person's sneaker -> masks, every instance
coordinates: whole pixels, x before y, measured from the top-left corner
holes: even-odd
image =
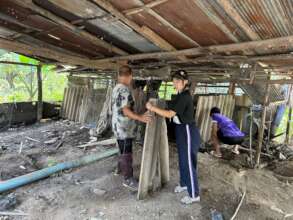
[[[187,187],[185,186],[183,187],[179,185],[177,185],[174,190],[175,193],[180,193],[186,191],[187,191]]]
[[[127,188],[131,190],[132,191],[138,191],[138,183],[134,178],[130,178],[125,180],[124,180],[122,185]]]
[[[186,204],[184,205],[188,205],[196,202],[200,202],[200,197],[198,196],[194,198],[191,198],[190,196],[186,196],[181,199],[181,203]]]

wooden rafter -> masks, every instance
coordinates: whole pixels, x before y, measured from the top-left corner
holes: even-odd
[[[285,49],[293,44],[293,36],[286,36],[288,37],[283,37],[264,40],[238,43],[222,45],[217,45],[205,47],[188,49],[176,51],[148,53],[131,55],[115,57],[111,58],[101,59],[97,61],[101,63],[106,62],[116,62],[122,60],[131,60],[152,59],[165,59],[172,58],[180,56],[185,56],[206,55],[209,53],[217,54],[226,53],[230,53],[248,50],[264,50],[269,56],[269,52],[280,51],[284,53],[289,51]]]
[[[228,82],[246,84],[251,84],[250,79],[229,79],[231,78],[223,79],[201,79],[198,77],[190,77],[193,82],[208,83],[223,83]],[[260,83],[263,84],[293,84],[293,80],[291,79],[281,79],[277,80],[259,79],[255,79],[253,83],[254,84]]]
[[[253,31],[249,26],[242,18],[239,14],[231,4],[230,1],[224,0],[217,0],[217,1],[228,15],[229,15],[230,18],[234,20],[234,21],[246,34],[251,40],[259,40],[261,39],[258,34]]]
[[[0,61],[0,64],[4,64],[15,65],[30,66],[37,67],[38,65],[26,63],[17,62],[7,61]]]
[[[14,52],[28,55],[35,56],[44,57],[49,59],[56,60],[61,63],[64,63],[74,65],[79,65],[97,69],[113,69],[115,68],[115,64],[105,63],[106,62],[101,63],[97,63],[96,61],[69,55],[53,50],[46,48],[42,48],[38,46],[30,46],[22,43],[16,42],[11,41],[3,39],[0,38],[0,48],[3,49]]]
[[[81,30],[76,26],[73,25],[69,22],[64,19],[59,17],[48,11],[36,5],[30,0],[14,0],[17,4],[24,8],[26,8],[36,12],[41,15],[53,21],[59,25],[68,29],[78,36],[83,38],[98,46],[106,49],[109,51],[116,53],[120,55],[124,55],[128,54],[128,53],[117,47],[103,40],[102,40],[95,36],[85,31]]]
[[[171,44],[164,39],[149,28],[145,26],[142,27],[126,17],[126,16],[113,6],[109,1],[103,0],[93,0],[96,4],[104,9],[122,21],[131,28],[149,40],[160,48],[167,51],[172,51],[176,50]]]
[[[210,6],[206,0],[193,0],[194,3],[203,11],[216,26],[220,29],[234,42],[239,42],[239,40],[235,37],[234,33],[232,33],[222,21],[220,17],[214,13]]]
[[[146,7],[145,11],[151,15],[159,21],[168,28],[175,32],[176,33],[181,37],[190,43],[194,46],[199,46],[199,44],[177,28],[159,14],[154,10],[153,11],[152,7],[147,7],[147,3],[145,6],[144,3],[140,0],[136,1],[138,2],[143,6],[141,7]],[[150,3],[154,3],[156,2],[152,2]]]
[[[127,16],[135,14],[149,9],[153,9],[152,8],[162,4],[170,0],[156,0],[151,2],[150,2],[139,7],[134,8],[125,10],[124,9],[123,14],[127,15]]]

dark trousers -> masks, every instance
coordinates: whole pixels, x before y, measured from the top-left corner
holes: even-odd
[[[219,129],[217,132],[218,139],[223,143],[229,145],[238,145],[236,144],[240,145],[244,140],[244,137],[228,137],[224,136],[221,130]]]
[[[133,139],[129,138],[121,140],[117,139],[119,140],[117,140],[120,152],[120,154],[123,154],[132,153],[132,151]]]
[[[132,151],[133,139],[129,138],[127,139],[120,140],[118,139],[117,141],[120,152],[120,154],[118,160],[118,173],[121,173],[124,177],[126,179],[133,177],[133,168],[132,164],[133,162]]]
[[[180,182],[180,186],[187,186],[188,192],[190,197],[194,198],[199,195],[199,189],[197,173],[197,155],[200,145],[200,135],[198,130],[194,123],[190,124],[176,124],[175,127],[176,139],[176,143],[178,151],[179,160]]]

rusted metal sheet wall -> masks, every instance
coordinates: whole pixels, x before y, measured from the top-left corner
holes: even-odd
[[[84,87],[70,87],[65,89],[64,94],[64,98],[62,108],[62,114],[61,112],[62,117],[76,122],[85,123],[93,123],[97,122],[100,113],[105,99],[106,89],[88,89]]]
[[[235,99],[233,95],[221,95],[217,96],[199,96],[197,104],[196,113],[196,119],[197,125],[200,131],[201,139],[205,142],[209,141],[210,137],[212,122],[210,116],[210,112],[211,108],[216,106],[217,107],[221,109],[221,113],[225,115],[230,118],[232,118],[234,110],[235,104]]]

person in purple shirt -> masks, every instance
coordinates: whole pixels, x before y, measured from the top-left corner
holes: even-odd
[[[238,147],[243,141],[245,136],[245,134],[240,131],[240,130],[234,122],[229,118],[221,114],[220,109],[217,107],[213,107],[210,112],[210,115],[212,119],[212,125],[211,138],[213,146],[215,150],[216,151],[212,151],[212,155],[216,156],[217,157],[222,157],[222,155],[220,149],[220,142],[221,142],[228,145],[235,145],[235,146],[233,150],[234,153],[239,154]]]

